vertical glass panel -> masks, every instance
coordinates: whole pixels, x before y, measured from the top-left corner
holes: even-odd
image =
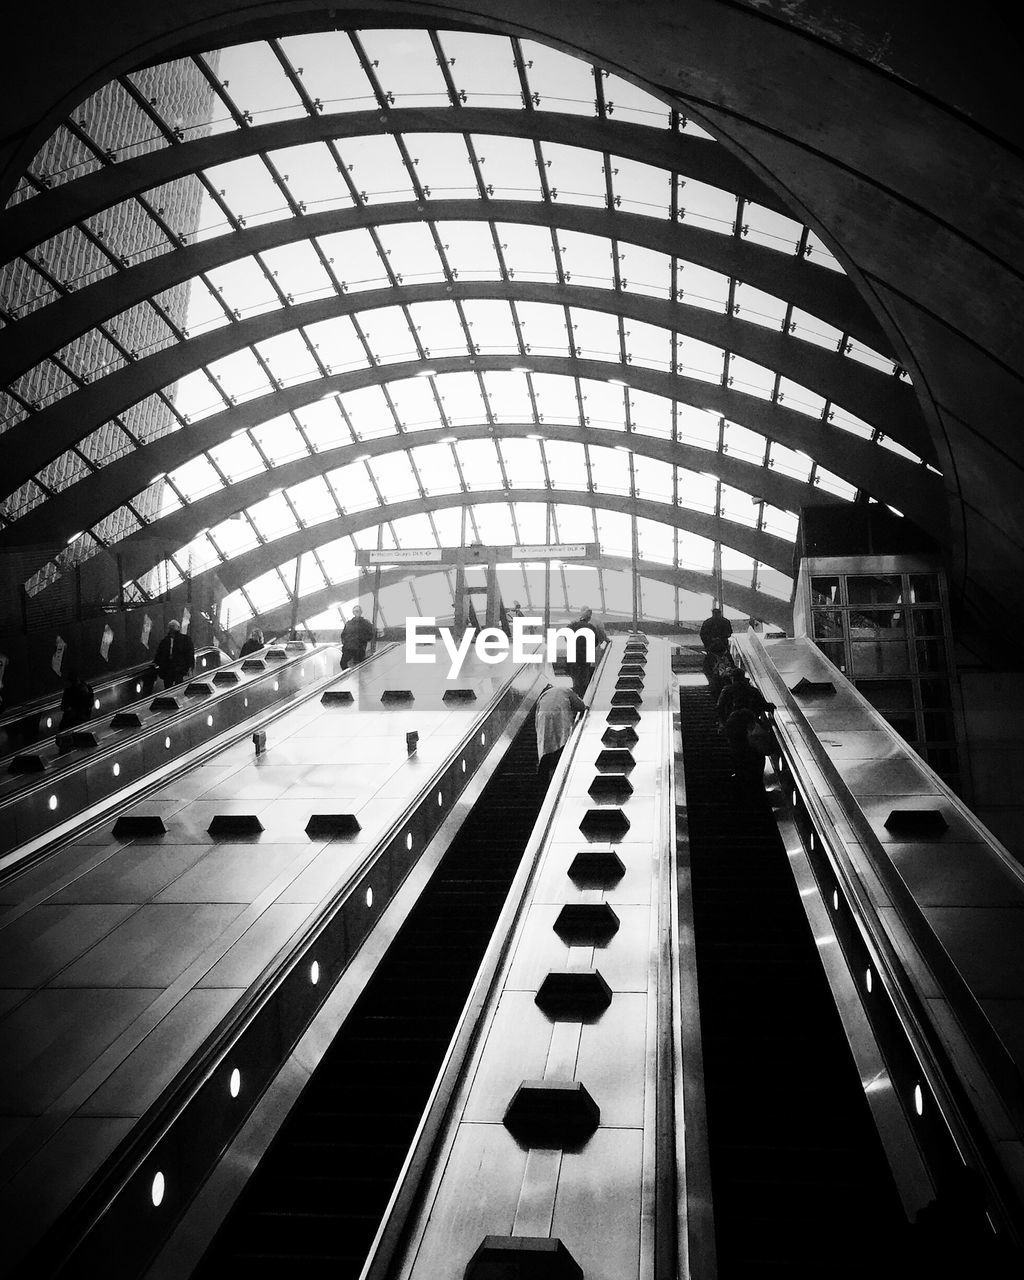
[[[910,581],[911,602],[917,604],[939,602],[939,583],[937,574],[911,574]]]
[[[820,640],[816,643],[824,655],[842,673],[846,673],[845,643],[841,642]]]
[[[814,609],[813,614],[813,634],[816,639],[834,639],[843,636],[845,632],[844,621],[845,616],[844,611],[836,609]]]
[[[945,670],[945,643],[940,637],[933,639],[920,640],[916,642],[917,661],[919,672],[933,672]]]
[[[840,602],[840,577],[815,576],[811,578],[810,583],[812,604],[835,604]]]
[[[848,575],[846,581],[848,600],[851,605],[870,604],[898,604],[902,602],[902,580],[900,575]]]

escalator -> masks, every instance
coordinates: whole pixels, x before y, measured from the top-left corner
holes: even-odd
[[[881,1275],[899,1251],[906,1229],[901,1207],[770,807],[764,794],[733,778],[729,745],[717,731],[713,705],[705,687],[683,688],[680,693],[682,737],[690,843],[694,929],[719,1280]]]
[[[325,1276],[340,1280],[359,1275],[535,821],[544,795],[537,781],[536,739],[532,714],[519,732],[406,921],[195,1274],[211,1278],[231,1274],[279,1278],[284,1267],[308,1277]]]

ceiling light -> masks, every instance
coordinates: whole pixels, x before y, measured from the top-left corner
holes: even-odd
[[[605,380],[611,385],[621,386],[624,387],[628,385],[626,381],[616,378],[609,378]]]
[[[417,372],[415,376],[423,378],[431,377],[435,376],[437,371],[433,369],[426,369]]]
[[[69,545],[82,535],[81,531],[74,533],[68,537],[67,541],[68,545]]]
[[[532,372],[532,368],[525,366],[513,366],[510,371],[516,373],[521,373],[526,374]]]
[[[441,437],[438,442],[446,444],[452,444],[456,442],[457,437],[450,435],[446,435],[448,436]]]
[[[336,391],[330,391],[318,398],[322,402],[332,401],[340,393]]]

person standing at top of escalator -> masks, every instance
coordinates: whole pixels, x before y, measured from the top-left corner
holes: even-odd
[[[192,673],[195,660],[194,644],[190,637],[182,631],[180,622],[173,618],[168,624],[168,631],[158,646],[154,659],[155,672],[163,681],[165,689],[181,682]]]
[[[713,642],[721,641],[726,645],[733,632],[730,621],[723,616],[722,608],[714,607],[710,615],[701,626],[699,634],[702,645],[706,651],[711,652]]]
[[[67,684],[62,694],[61,705],[62,716],[58,732],[63,732],[87,722],[91,717],[94,706],[94,696],[92,687],[80,677],[73,669],[68,675]]]
[[[352,607],[352,615],[344,624],[341,634],[342,651],[341,658],[341,669],[344,670],[364,660],[367,647],[373,636],[373,628],[370,622],[363,618],[361,606],[357,604]]]
[[[258,651],[263,648],[265,644],[262,631],[258,628],[253,628],[241,648],[239,654],[239,658],[244,658]]]
[[[585,606],[577,619],[567,624],[576,634],[576,641],[567,656],[566,669],[572,680],[573,693],[582,698],[594,673],[597,659],[601,651],[608,644],[608,637],[602,625],[593,618],[592,610]],[[588,632],[594,637],[594,662],[587,661],[585,638]]]

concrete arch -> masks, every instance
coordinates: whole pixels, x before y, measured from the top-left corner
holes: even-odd
[[[284,218],[205,239],[146,260],[66,294],[0,330],[0,382],[10,382],[58,348],[124,310],[171,287],[230,262],[288,244],[359,228],[389,226],[410,222],[483,221],[507,222],[597,235],[672,255],[736,278],[787,301],[888,355],[890,343],[847,276],[803,258],[781,253],[750,240],[652,216],[571,204],[506,200],[432,200],[425,206],[407,202],[328,211]]]
[[[721,593],[725,605],[777,627],[788,630],[792,624],[792,611],[788,602],[722,578]],[[712,574],[641,560],[638,565],[640,577],[691,592],[715,597],[717,584]],[[299,597],[299,615],[308,617],[324,611],[341,599],[349,598],[367,589],[366,577],[356,577]],[[262,612],[232,630],[244,631],[248,627],[259,626],[266,630],[282,630],[291,627],[291,604],[287,603]],[[380,586],[384,588],[440,572],[442,566],[408,567],[382,570]],[[633,563],[624,557],[602,555],[573,562],[611,571],[629,573]]]
[[[547,285],[513,281],[457,282],[450,284],[409,285],[342,295],[268,311],[164,349],[125,366],[23,420],[5,433],[9,457],[18,461],[7,473],[4,493],[12,493],[66,449],[127,408],[182,377],[245,347],[310,323],[389,306],[441,300],[499,299],[556,303],[615,314],[679,332],[730,350],[802,383],[826,399],[832,399],[865,420],[885,427],[886,433],[926,460],[934,460],[912,387],[840,356],[734,318],[677,302],[574,285]],[[363,369],[342,376],[359,386]],[[620,377],[621,365],[603,362],[606,378],[613,368]],[[468,353],[455,359],[460,368],[471,364]],[[378,380],[386,366],[381,365],[371,371]]]
[[[192,576],[192,586],[203,590],[217,581],[227,592],[315,547],[388,521],[444,509],[509,502],[540,503],[550,502],[615,511],[668,525],[720,543],[785,574],[792,573],[793,544],[779,537],[728,520],[660,502],[614,495],[571,490],[526,489],[513,491],[504,489],[439,495],[393,502],[288,534]],[[128,553],[127,545],[120,561],[123,573],[136,577],[150,570],[168,550],[151,544],[138,546],[138,556]],[[182,584],[161,596],[168,601],[185,600],[189,586]]]

